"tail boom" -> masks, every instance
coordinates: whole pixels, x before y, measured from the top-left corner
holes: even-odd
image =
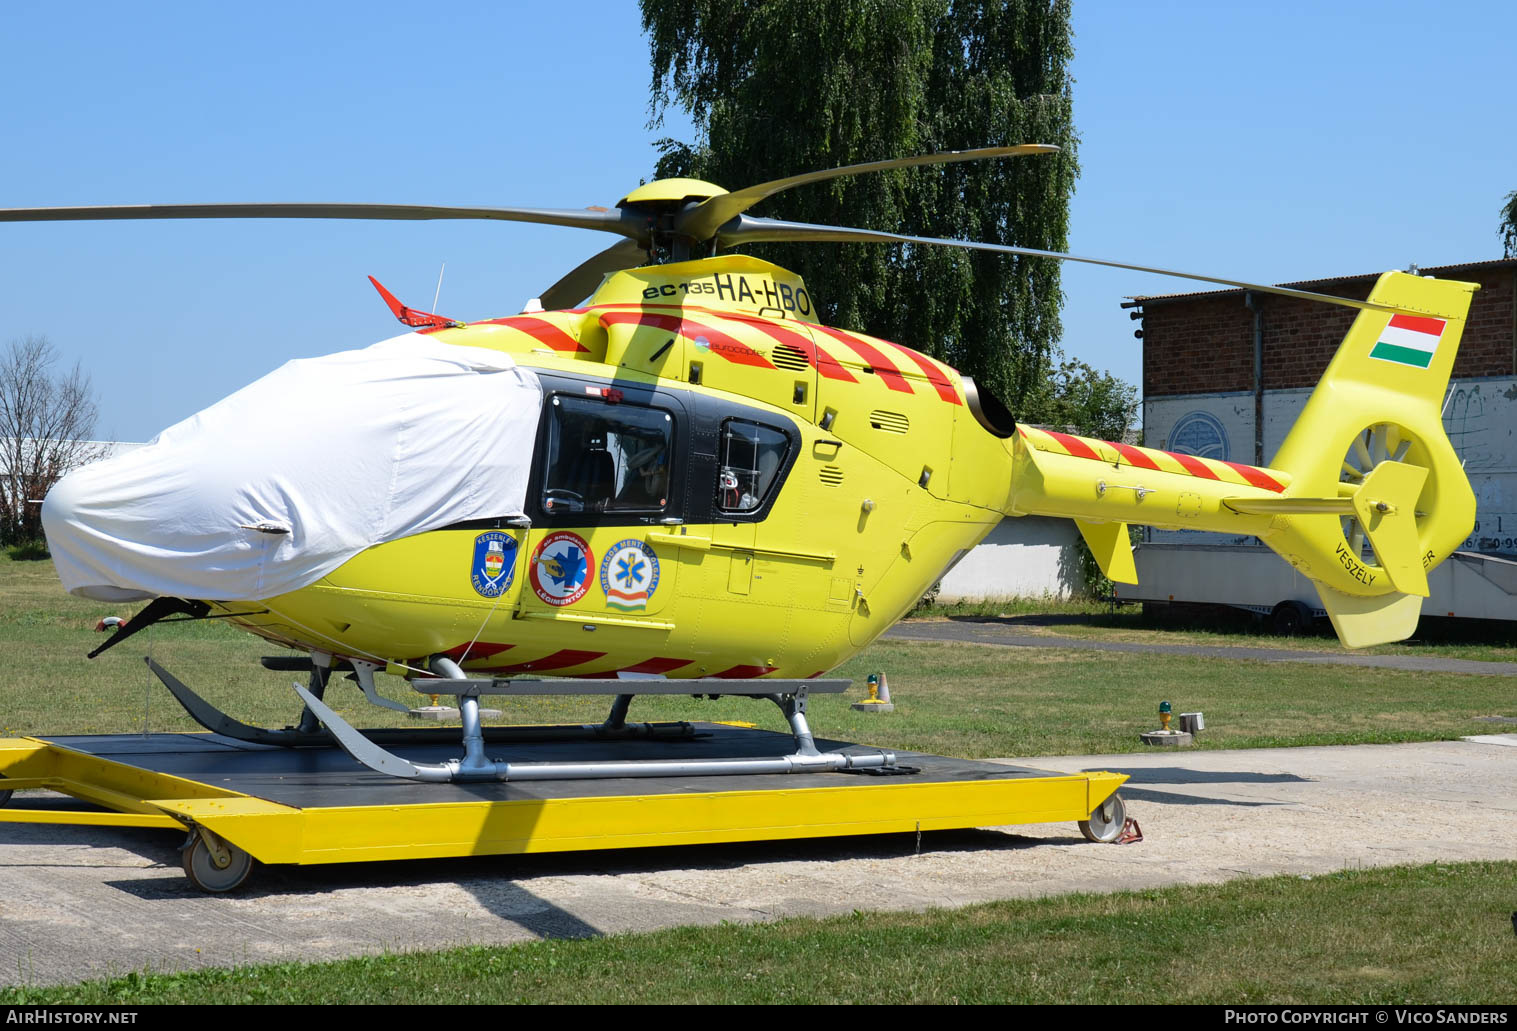
[[[1449,556],[1474,525],[1475,499],[1460,461],[1442,426],[1441,406],[1475,285],[1391,272],[1382,276],[1368,298],[1376,307],[1362,309],[1269,469],[1109,442],[1023,426],[1012,443],[1012,488],[1006,512],[1074,518],[1110,578],[1136,582],[1125,523],[1257,536],[1315,584],[1341,638],[1350,648],[1402,639],[1414,631],[1429,570]]]
[[[1135,584],[1129,545],[1124,548],[1126,532],[1113,544],[1110,531],[1095,531],[1096,526],[1135,523],[1166,529],[1203,530],[1231,534],[1259,535],[1267,532],[1273,516],[1231,509],[1227,502],[1240,498],[1262,502],[1282,498],[1291,486],[1291,475],[1282,470],[1250,466],[1083,437],[1020,425],[1013,449],[1013,483],[1008,514],[1053,516],[1076,519],[1108,577]],[[1108,554],[1117,561],[1110,565],[1102,558]]]

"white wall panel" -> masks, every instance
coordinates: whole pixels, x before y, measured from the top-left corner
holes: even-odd
[[[1004,519],[981,544],[943,579],[939,599],[944,601],[1012,597],[1067,597],[1078,588],[1077,528],[1071,520],[1029,516]]]

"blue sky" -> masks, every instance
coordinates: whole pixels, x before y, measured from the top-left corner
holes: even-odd
[[[647,130],[648,62],[635,4],[117,4],[0,5],[0,96],[4,96],[0,206],[277,200],[324,200],[571,207],[615,203],[652,168],[654,136],[687,134],[676,114],[662,132]],[[1072,251],[1268,282],[1498,258],[1497,208],[1517,182],[1510,67],[1517,4],[1470,1],[1441,14],[1425,3],[1076,3],[1075,113],[1083,172],[1073,204]],[[0,225],[0,341],[39,332],[91,370],[101,403],[100,435],[140,441],[291,358],[363,346],[399,330],[364,277],[373,274],[412,305],[429,307],[441,262],[448,262],[439,309],[465,320],[508,314],[607,240],[588,232],[493,223],[218,222]],[[1127,295],[1189,289],[1181,282],[1109,270],[1067,267],[1064,350],[1136,383],[1141,351],[1119,302]]]

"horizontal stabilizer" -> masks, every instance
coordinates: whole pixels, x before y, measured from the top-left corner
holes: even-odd
[[[1344,594],[1317,581],[1316,586],[1323,605],[1341,642],[1348,648],[1362,648],[1404,640],[1415,631],[1421,611],[1422,599],[1415,595],[1396,593],[1367,597]]]
[[[1094,522],[1076,519],[1076,524],[1105,576],[1112,581],[1134,585],[1138,583],[1133,551],[1126,522]]]
[[[1291,515],[1324,514],[1353,515],[1355,510],[1352,498],[1321,498],[1299,497],[1295,498],[1224,498],[1222,504],[1232,511],[1247,514]]]

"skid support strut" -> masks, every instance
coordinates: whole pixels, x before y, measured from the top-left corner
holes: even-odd
[[[323,652],[313,651],[311,655],[311,669],[308,689],[313,696],[323,700],[332,665],[332,656]],[[296,733],[312,735],[321,733],[320,722],[309,707],[303,707],[299,725],[295,729]]]
[[[277,730],[251,726],[236,720],[193,691],[149,657],[148,667],[194,720],[211,732],[250,743],[290,747],[329,746],[336,742],[308,707],[303,710],[300,726]],[[625,724],[625,709],[621,723],[613,726],[614,720],[599,724],[486,728],[481,732],[488,743],[564,740],[591,740],[620,737],[640,737],[652,739],[674,739],[694,737],[694,726],[687,722]],[[332,672],[353,670],[347,660],[332,661],[325,674],[319,674],[319,663],[304,659],[284,656],[263,659],[265,668],[287,671],[311,670],[312,686],[307,690],[322,702]],[[434,744],[445,731],[438,729],[423,730],[384,728],[361,731],[368,739],[387,744]]]
[[[358,762],[381,773],[423,782],[506,781],[768,774],[890,768],[896,765],[893,752],[858,754],[819,752],[804,714],[809,691],[842,692],[849,681],[756,680],[750,690],[730,680],[601,680],[543,681],[467,678],[452,661],[436,656],[431,667],[444,678],[414,681],[413,686],[423,693],[456,695],[463,723],[464,757],[440,763],[415,763],[382,748],[350,726],[320,700],[297,684],[293,687],[307,706],[316,712],[340,746]],[[726,694],[769,699],[782,708],[794,736],[796,751],[789,755],[766,758],[514,763],[486,758],[479,716],[479,695],[616,695],[606,726],[623,725],[632,696],[627,690],[635,682],[637,694]]]

